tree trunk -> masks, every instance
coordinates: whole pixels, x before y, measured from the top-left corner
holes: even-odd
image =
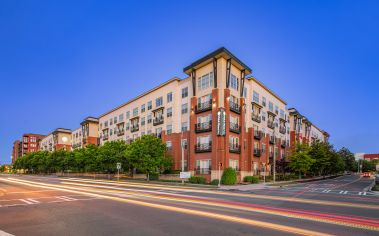
[[[149,183],[149,172],[147,172],[147,180]]]

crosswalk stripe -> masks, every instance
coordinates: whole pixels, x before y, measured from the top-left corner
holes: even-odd
[[[35,204],[40,203],[40,202],[34,199],[28,198],[26,200],[31,202]]]
[[[18,199],[21,201],[28,204],[34,204],[34,203],[25,199]]]
[[[359,192],[359,195],[362,195],[362,192]]]

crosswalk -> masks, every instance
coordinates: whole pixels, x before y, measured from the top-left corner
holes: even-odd
[[[48,197],[32,198],[12,199],[8,199],[0,200],[0,208],[3,207],[23,206],[40,204],[49,203],[69,202],[78,201],[88,200],[99,199],[95,197],[77,196],[74,197],[70,196],[50,196]]]
[[[374,196],[375,194],[371,192],[363,191],[342,190],[338,189],[318,188],[305,188],[294,187],[290,188],[281,188],[282,191],[293,192],[297,192],[301,191],[313,193],[329,194],[348,195],[367,196]]]

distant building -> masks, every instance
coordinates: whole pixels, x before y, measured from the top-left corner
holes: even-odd
[[[370,161],[375,159],[379,159],[379,153],[375,153],[377,154],[364,154],[363,157],[364,160],[369,160]]]
[[[21,139],[22,140],[17,140],[13,143],[12,156],[12,164],[18,158],[27,154],[34,152],[39,151],[39,145],[40,141],[46,136],[39,134],[28,133],[23,135]]]
[[[57,128],[41,140],[40,145],[40,149],[43,151],[48,151],[50,152],[60,150],[66,150],[70,151],[72,143],[71,139],[71,135],[72,131],[69,129],[61,128]]]

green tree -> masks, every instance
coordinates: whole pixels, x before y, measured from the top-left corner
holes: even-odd
[[[348,171],[356,172],[358,168],[358,164],[356,160],[355,159],[354,154],[348,149],[344,147],[338,151],[338,153],[341,157],[343,161],[345,166],[345,170]]]
[[[124,141],[112,141],[110,142],[106,142],[102,147],[101,145],[98,149],[98,154],[96,159],[96,163],[98,164],[100,170],[107,173],[113,173],[117,171],[116,164],[118,162],[122,163],[122,165],[124,168],[128,166],[128,161],[126,157],[125,151],[127,146]]]
[[[306,174],[308,172],[315,161],[309,154],[309,149],[308,145],[304,144],[296,144],[296,146],[294,151],[292,154],[291,153],[289,166],[291,170],[298,173],[300,179],[302,174]]]
[[[147,180],[149,181],[149,173],[157,173],[164,165],[167,169],[167,163],[171,163],[165,158],[171,158],[165,156],[166,149],[166,145],[162,143],[161,139],[155,137],[151,135],[145,135],[139,138],[134,141],[127,147],[126,152],[126,156],[130,161],[130,167],[138,169],[140,171],[146,172],[147,176]]]
[[[329,146],[327,143],[318,141],[316,141],[311,144],[308,154],[314,159],[314,161],[310,169],[313,174],[316,175],[316,174],[320,176],[325,174],[329,167],[331,163],[330,164]]]

